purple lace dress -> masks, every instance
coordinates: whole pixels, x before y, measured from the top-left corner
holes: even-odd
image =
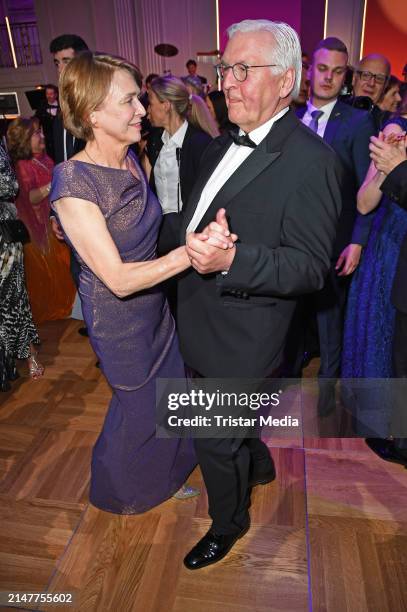
[[[88,329],[90,341],[113,393],[102,431],[93,450],[90,495],[91,502],[100,509],[121,514],[141,513],[165,500],[180,488],[196,464],[192,441],[183,439],[160,439],[155,437],[155,378],[184,378],[184,365],[179,351],[174,322],[163,294],[157,286],[122,299],[118,298],[100,281],[75,252],[81,268],[79,290],[84,318]],[[145,261],[155,259],[157,236],[161,220],[161,207],[148,187],[143,173],[130,153],[131,164],[136,166],[141,180],[136,179],[131,172],[72,160],[59,164],[54,171],[50,198],[54,209],[58,213],[57,199],[68,196],[88,200],[98,205],[106,221],[107,227],[124,262]]]

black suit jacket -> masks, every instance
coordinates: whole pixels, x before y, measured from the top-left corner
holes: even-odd
[[[54,159],[56,165],[64,161],[64,129],[62,117],[59,113],[53,120],[53,129],[54,151]],[[75,138],[73,142],[73,147],[70,152],[68,145],[68,159],[75,154],[82,150],[85,146],[86,142],[80,139]]]
[[[191,269],[180,278],[178,285],[178,319],[181,350],[186,363],[206,377],[261,377],[269,375],[280,363],[286,335],[298,296],[322,288],[329,266],[340,208],[336,155],[321,139],[301,124],[293,112],[289,111],[272,128],[266,137],[221,188],[197,227],[200,232],[214,218],[219,208],[225,207],[230,228],[239,238],[233,263],[227,275],[218,274],[200,275]],[[181,232],[183,238],[205,185],[232,142],[226,133],[212,142],[202,160],[201,171],[191,195]]]
[[[381,185],[381,189],[386,196],[406,210],[407,210],[407,161],[400,164],[389,174]],[[402,243],[395,276],[393,283],[392,294],[391,298],[395,307],[402,312],[407,313],[407,235]]]
[[[376,134],[375,125],[369,113],[352,107],[338,100],[333,109],[327,124],[323,139],[336,151],[342,165],[342,170],[340,183],[342,198],[342,210],[338,225],[338,230],[333,253],[335,259],[347,245],[351,243],[363,245],[367,244],[370,228],[374,215],[360,215],[357,211],[357,192],[367,173],[370,164],[369,147],[370,137]],[[306,111],[306,107],[298,110],[297,115],[301,120]]]
[[[179,175],[181,196],[183,207],[181,215],[175,214],[168,214],[163,216],[163,220],[158,241],[158,253],[163,254],[167,253],[179,244],[179,235],[182,217],[186,212],[191,192],[197,176],[201,159],[204,152],[212,140],[211,136],[189,124],[188,125],[180,152],[180,160]],[[154,167],[157,160],[163,144],[162,137],[163,129],[154,129],[151,133],[147,146],[147,152],[148,158],[152,167],[150,178],[150,186],[156,194],[156,190],[154,172]]]

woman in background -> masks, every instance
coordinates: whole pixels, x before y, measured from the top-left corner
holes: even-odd
[[[206,98],[206,103],[211,114],[218,126],[220,133],[233,129],[238,130],[238,127],[230,121],[228,115],[228,111],[223,90],[219,91],[216,90],[209,92]]]
[[[54,163],[46,153],[44,136],[37,119],[17,118],[9,127],[7,134],[10,154],[14,163],[19,186],[19,191],[16,201],[18,216],[25,223],[32,241],[25,246],[25,266],[28,292],[34,319],[37,324],[49,320],[63,319],[70,316],[75,295],[75,290],[70,271],[69,252],[65,244],[58,241],[51,230],[49,194]]]
[[[400,87],[401,84],[398,78],[391,74],[387,83],[382,96],[378,103],[378,107],[383,111],[390,113],[394,113],[397,111],[399,103],[401,102]]]
[[[0,144],[0,391],[6,391],[10,390],[10,382],[18,378],[15,359],[27,359],[30,377],[34,379],[40,378],[44,371],[43,366],[39,363],[35,347],[40,341],[33,321],[25,284],[23,256],[23,247],[21,243],[10,239],[10,221],[16,220],[17,212],[13,202],[18,190],[18,184],[6,152]]]
[[[215,122],[212,118],[204,101],[198,96],[191,94],[182,81],[174,77],[159,77],[152,81],[149,93],[149,118],[153,126],[161,129],[155,130],[152,137],[147,144],[146,151],[149,163],[146,168],[150,181],[150,185],[157,196],[161,205],[164,217],[159,236],[158,249],[161,254],[168,252],[179,243],[180,214],[184,212],[197,175],[201,157],[211,140],[220,134]]]
[[[342,378],[347,379],[389,379],[393,377],[392,350],[395,320],[395,309],[391,302],[391,291],[402,242],[407,232],[407,212],[382,194],[380,187],[385,177],[384,173],[378,172],[372,160],[365,179],[358,193],[358,210],[363,214],[367,214],[377,209],[373,221],[368,243],[364,251],[361,262],[353,277],[349,293],[345,321],[342,366]],[[347,395],[353,383],[343,384],[345,403],[357,417],[359,424],[358,433],[372,436],[377,431],[379,437],[385,437],[388,402],[383,394],[384,384],[380,385],[382,389],[373,384],[358,389],[352,400]],[[401,137],[407,130],[407,91],[403,97],[398,113],[392,117],[384,127],[383,138],[389,139]]]
[[[178,245],[182,214],[184,214],[197,174],[202,155],[213,138],[219,135],[218,128],[202,98],[190,93],[182,81],[174,77],[158,77],[152,81],[149,93],[149,118],[152,125],[161,130],[154,130],[147,144],[146,151],[148,164],[145,168],[150,180],[150,185],[157,196],[163,211],[163,219],[158,240],[158,254],[166,254]],[[176,316],[176,278],[168,280],[164,287],[173,315]]]

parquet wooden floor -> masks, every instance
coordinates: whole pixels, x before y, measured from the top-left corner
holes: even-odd
[[[269,441],[279,477],[274,483],[253,490],[251,512],[252,528],[221,563],[192,573],[181,565],[184,554],[210,524],[207,513],[207,501],[204,488],[200,497],[181,502],[172,499],[140,516],[119,516],[99,511],[88,504],[89,467],[91,450],[102,424],[110,393],[87,340],[76,333],[80,323],[70,320],[43,324],[39,330],[43,343],[41,355],[47,371],[42,381],[30,382],[22,365],[20,378],[9,392],[0,396],[0,591],[74,592],[75,602],[73,606],[20,605],[20,610],[80,610],[86,612],[291,612],[311,610],[318,612],[407,612],[407,469],[381,461],[372,454],[360,439],[282,438]],[[200,471],[196,468],[191,482],[202,486]]]

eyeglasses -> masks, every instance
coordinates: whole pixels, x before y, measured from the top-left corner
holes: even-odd
[[[224,79],[226,74],[229,69],[232,69],[232,72],[236,80],[242,82],[247,79],[248,71],[249,69],[261,67],[273,67],[277,66],[276,64],[262,65],[249,65],[242,63],[236,63],[233,65],[227,65],[222,63],[215,66],[216,71],[218,76],[220,80]]]
[[[367,82],[371,80],[372,78],[378,84],[385,84],[388,79],[387,75],[381,74],[374,74],[368,71],[364,71],[358,70],[356,71],[362,81]]]

